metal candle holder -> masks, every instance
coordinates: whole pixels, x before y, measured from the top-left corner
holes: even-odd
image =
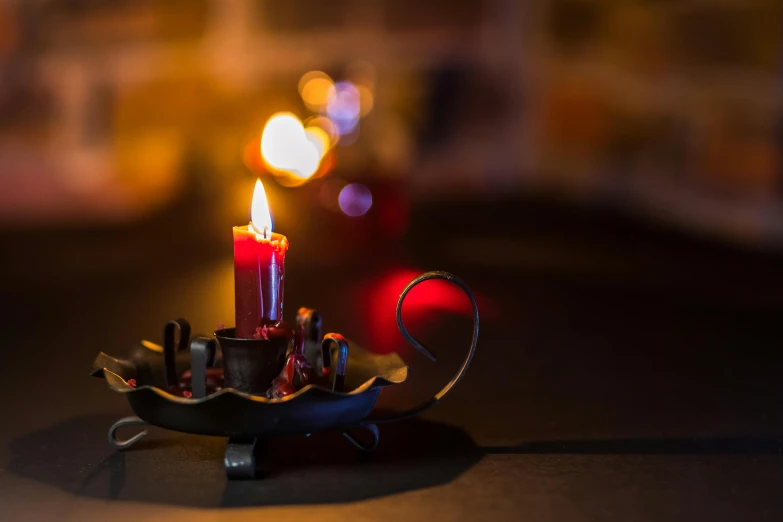
[[[153,425],[180,432],[230,437],[224,458],[228,478],[255,478],[256,441],[267,436],[281,434],[307,434],[332,429],[342,430],[346,439],[359,450],[373,451],[379,442],[378,424],[403,420],[422,413],[442,400],[466,373],[475,352],[479,328],[479,315],[474,295],[462,280],[448,272],[427,272],[412,280],[400,294],[396,311],[397,325],[404,339],[433,362],[437,357],[408,332],[402,321],[402,305],[410,290],[426,280],[443,279],[459,287],[470,298],[473,314],[473,334],[469,350],[460,368],[450,381],[430,399],[411,409],[386,417],[371,416],[382,387],[405,382],[409,369],[397,354],[376,355],[366,351],[337,334],[320,335],[321,318],[315,310],[301,309],[297,321],[303,339],[295,340],[294,350],[286,356],[288,338],[272,336],[268,339],[235,339],[232,329],[218,330],[213,338],[197,337],[190,341],[190,325],[182,318],[165,325],[163,347],[146,342],[128,357],[116,358],[100,352],[93,365],[92,376],[105,378],[110,389],[125,394],[136,416],[122,418],[108,430],[109,443],[119,450],[128,448],[148,433],[143,431],[126,440],[117,439],[117,428],[134,425]],[[286,386],[286,378],[298,379],[306,385],[280,398],[265,396],[270,381]],[[362,442],[346,430],[365,429],[371,436],[370,442]]]

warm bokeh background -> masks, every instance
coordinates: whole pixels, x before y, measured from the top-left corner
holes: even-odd
[[[378,350],[406,350],[392,320],[396,296],[407,280],[424,269],[447,269],[464,276],[476,288],[484,317],[486,347],[551,345],[555,359],[595,335],[607,350],[630,343],[616,325],[637,316],[640,330],[654,332],[669,318],[676,323],[650,347],[696,328],[685,320],[693,307],[704,312],[700,330],[733,326],[704,310],[737,310],[762,326],[780,301],[776,285],[783,232],[781,66],[781,5],[761,0],[709,2],[617,2],[609,0],[455,0],[119,1],[0,2],[0,279],[11,304],[5,318],[13,325],[36,325],[18,332],[25,343],[99,321],[110,329],[121,347],[143,336],[158,340],[163,322],[184,314],[200,332],[220,323],[232,324],[231,226],[247,223],[253,183],[260,177],[267,187],[276,230],[289,236],[286,318],[302,304],[324,309],[327,329],[338,329]],[[465,300],[436,285],[413,296],[411,321],[433,321],[438,309],[456,313],[454,335],[467,335]],[[582,317],[583,327],[561,333],[556,324]],[[531,338],[514,340],[523,326]],[[700,349],[715,349],[706,339]]]
[[[221,507],[375,499],[373,503],[348,504],[349,519],[406,518],[417,505],[429,519],[466,519],[597,520],[782,520],[780,506],[783,353],[780,349],[783,272],[783,4],[770,0],[59,0],[0,0],[0,294],[3,299],[0,377],[0,503],[41,520],[87,519],[105,517],[110,500],[128,501],[114,512],[142,521],[160,505]],[[155,430],[140,450],[117,454],[105,441],[105,428],[130,412],[126,400],[86,374],[97,352],[120,354],[143,338],[159,343],[165,322],[185,316],[200,334],[234,322],[231,226],[247,224],[255,179],[266,185],[276,231],[288,236],[285,319],[291,320],[300,305],[320,309],[327,331],[338,331],[376,352],[397,350],[413,368],[409,382],[383,391],[382,406],[403,408],[439,389],[458,365],[471,335],[466,298],[447,285],[426,284],[411,292],[404,319],[441,358],[433,365],[405,345],[395,326],[394,307],[404,284],[423,270],[448,270],[464,278],[477,293],[482,333],[473,366],[452,395],[426,415],[427,424],[384,425],[380,460],[361,460],[347,449],[346,468],[322,466],[316,448],[343,448],[318,437],[291,442],[317,455],[279,481],[223,485],[222,441]],[[453,431],[472,448],[448,445]],[[295,453],[271,449],[282,460]]]
[[[639,304],[659,299],[675,304],[769,307],[778,302],[775,283],[783,234],[781,64],[783,6],[761,0],[709,2],[617,2],[609,0],[438,0],[138,1],[0,2],[0,241],[3,247],[0,277],[14,305],[6,317],[17,324],[62,308],[62,321],[90,320],[95,310],[117,310],[109,320],[124,324],[122,342],[143,335],[156,338],[165,319],[188,314],[202,331],[232,321],[231,226],[247,222],[254,179],[265,181],[276,230],[289,236],[287,317],[303,304],[325,307],[338,326],[379,350],[404,349],[391,317],[396,294],[418,270],[449,269],[473,281],[485,316],[503,323],[543,297],[581,311],[580,298]],[[466,311],[458,295],[420,295],[421,315],[438,309]],[[165,303],[143,285],[160,290],[177,278],[205,303],[178,296]],[[124,291],[150,295],[150,304],[120,306]],[[532,284],[544,285],[535,296],[524,296]]]
[[[192,195],[243,215],[239,189],[247,185],[257,148],[244,154],[271,114],[289,110],[304,120],[321,112],[330,117],[352,111],[350,100],[330,112],[302,99],[300,78],[309,71],[323,71],[335,82],[350,82],[361,101],[362,120],[334,150],[335,164],[305,199],[312,205],[338,211],[336,196],[347,181],[378,185],[376,197],[383,199],[386,185],[396,187],[405,203],[450,200],[490,201],[525,194],[621,208],[624,212],[731,240],[780,243],[783,236],[781,197],[781,5],[764,0],[705,2],[617,2],[609,0],[492,0],[360,1],[118,1],[0,2],[0,220],[4,228],[122,224],[148,219]],[[326,103],[328,87],[314,85],[309,97]]]

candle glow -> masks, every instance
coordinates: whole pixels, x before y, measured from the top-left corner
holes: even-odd
[[[258,330],[277,323],[282,320],[284,279],[284,262],[288,244],[287,238],[281,234],[272,232],[272,221],[263,185],[259,179],[256,183],[251,206],[251,222],[246,225],[233,228],[234,252],[236,334],[238,338],[250,339],[259,334]]]
[[[257,180],[255,186],[251,206],[251,222],[248,228],[255,233],[258,239],[267,239],[272,231],[272,221],[268,203],[264,187],[261,181]]]

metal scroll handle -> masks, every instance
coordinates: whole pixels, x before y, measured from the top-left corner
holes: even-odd
[[[408,332],[403,323],[402,316],[402,305],[408,293],[419,284],[425,281],[436,279],[445,280],[458,287],[467,295],[471,302],[473,314],[473,333],[470,348],[459,370],[443,388],[427,401],[406,411],[387,417],[366,419],[367,423],[383,423],[399,421],[415,416],[429,409],[445,397],[462,378],[466,372],[472,360],[476,348],[479,330],[479,315],[475,296],[465,282],[456,276],[447,272],[437,271],[424,273],[410,282],[401,293],[398,302],[396,312],[397,325],[405,340],[434,363],[437,359],[436,355],[429,350],[424,345]]]

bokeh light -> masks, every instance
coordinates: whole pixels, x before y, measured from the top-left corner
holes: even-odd
[[[305,137],[305,142],[302,142],[298,164],[296,169],[292,169],[292,173],[306,179],[311,177],[318,169],[321,157],[318,151],[313,143]]]
[[[329,148],[335,147],[340,139],[340,135],[336,126],[329,118],[319,115],[306,119],[304,123],[306,128],[318,127],[325,132],[329,139]]]
[[[331,145],[331,141],[329,135],[320,127],[314,126],[305,128],[305,135],[307,140],[314,146],[318,153],[319,159],[325,156]]]
[[[326,74],[320,71],[312,71],[303,75],[299,82],[299,91],[302,98],[307,107],[312,110],[317,112],[321,110],[327,103],[334,85],[332,79]]]
[[[321,160],[328,149],[329,139],[325,132],[318,128],[313,128],[306,131],[301,121],[294,115],[290,113],[277,113],[270,118],[264,128],[261,139],[261,155],[274,174],[287,173],[306,181],[318,171]]]
[[[367,329],[366,333],[373,351],[377,353],[397,352],[401,354],[411,353],[412,348],[403,341],[399,334],[395,317],[396,306],[400,293],[410,281],[421,273],[421,269],[402,266],[398,266],[389,269],[379,277],[361,286],[356,299],[362,304],[363,323]],[[408,294],[403,307],[403,315],[407,326],[414,331],[426,330],[428,323],[432,326],[433,312],[440,312],[469,317],[471,313],[470,302],[458,288],[445,281],[433,280],[419,285]],[[483,293],[476,292],[476,298],[483,317],[495,317],[498,312],[496,303]]]
[[[277,113],[270,118],[264,128],[261,141],[261,153],[266,162],[274,168],[282,170],[296,170],[298,167],[301,145],[306,140],[303,126],[297,117],[290,113]]]
[[[304,74],[299,81],[299,92],[305,105],[311,110],[319,114],[311,125],[321,127],[330,138],[330,147],[334,147],[339,142],[344,145],[352,144],[359,135],[359,120],[370,112],[374,105],[375,71],[371,64],[364,62],[354,62],[347,68],[345,80],[335,82],[323,71],[311,71]]]
[[[357,126],[361,112],[360,101],[360,93],[356,86],[350,82],[337,82],[331,89],[327,104],[327,114],[330,119],[336,126],[340,135],[343,136],[351,133]]]
[[[363,118],[365,116],[372,110],[374,102],[374,98],[373,93],[371,89],[367,87],[362,85],[358,85],[357,89],[359,93],[360,114]]]
[[[370,190],[364,185],[357,183],[353,183],[345,186],[340,192],[338,198],[338,202],[341,210],[347,215],[351,217],[358,217],[366,214],[372,205],[372,195]]]

